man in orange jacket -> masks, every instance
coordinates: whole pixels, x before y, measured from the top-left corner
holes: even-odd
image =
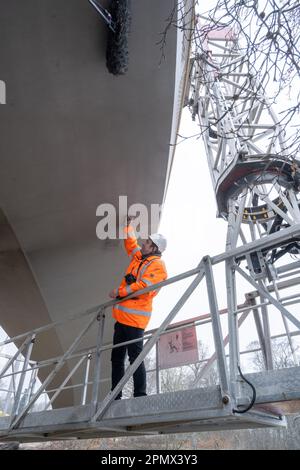
[[[150,320],[152,309],[152,299],[159,291],[152,291],[146,294],[138,295],[139,290],[140,290],[167,279],[167,274],[164,262],[161,259],[161,254],[166,248],[167,243],[165,237],[160,234],[152,234],[140,247],[137,242],[132,226],[130,224],[132,218],[128,216],[125,230],[126,237],[124,241],[126,251],[131,260],[124,277],[118,289],[115,289],[109,293],[111,298],[124,298],[124,300],[113,307],[113,316],[116,321],[114,329],[113,345],[139,338],[138,342],[112,349],[111,362],[112,360],[112,391],[125,373],[125,361],[127,351],[131,365],[143,349],[143,339],[144,331]],[[134,397],[146,396],[146,371],[143,361],[133,375],[134,389]],[[135,297],[126,300],[126,296],[135,292],[137,293]],[[117,395],[116,399],[122,398],[122,391]]]

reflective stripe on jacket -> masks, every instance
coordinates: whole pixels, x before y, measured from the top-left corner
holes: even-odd
[[[167,278],[167,274],[165,264],[157,254],[143,259],[140,246],[138,244],[132,226],[127,226],[124,230],[127,236],[124,241],[126,251],[131,260],[125,274],[132,274],[137,278],[135,282],[130,285],[127,284],[124,277],[117,291],[117,296],[123,297],[162,281]],[[149,292],[121,302],[113,307],[113,317],[120,323],[138,328],[145,329],[150,320],[152,309],[152,299],[158,293],[159,289]]]

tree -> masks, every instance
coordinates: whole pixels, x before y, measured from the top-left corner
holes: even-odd
[[[299,0],[212,0],[203,6],[203,2],[196,0],[195,5],[196,16],[193,40],[193,47],[194,57],[203,61],[210,62],[209,52],[206,47],[208,37],[212,32],[228,31],[228,37],[237,37],[236,50],[227,53],[238,52],[243,56],[243,63],[247,65],[249,72],[249,79],[257,83],[254,93],[260,98],[267,89],[269,106],[277,105],[276,111],[279,115],[278,123],[281,127],[285,150],[289,157],[294,161],[300,148],[300,129],[298,116],[300,111],[300,8]],[[165,30],[162,35],[162,45],[166,42],[165,37],[171,26],[175,27],[181,30],[190,30],[190,24],[186,21],[190,14],[188,6],[188,0],[180,0],[168,20]],[[248,84],[241,83],[240,89],[235,91],[234,100],[238,100],[247,90]],[[233,63],[232,72],[238,73],[240,64],[235,67]],[[212,126],[209,130],[212,136],[216,128]],[[216,118],[215,127],[220,118]],[[202,128],[201,133],[206,131]]]
[[[215,385],[218,383],[218,378],[217,365],[215,361],[202,376],[203,370],[207,363],[206,360],[209,356],[209,351],[207,346],[199,340],[198,344],[198,348],[199,362],[188,366],[191,370],[192,374],[190,382],[190,388],[194,388],[199,386],[202,387],[207,387]]]
[[[291,350],[290,346],[287,339],[280,339],[272,342],[272,351],[274,367],[276,369],[291,367],[295,366],[295,364]],[[257,350],[253,353],[252,364],[257,371],[265,370],[265,367],[262,352],[258,341],[253,341],[248,345],[247,349],[253,349]],[[294,348],[296,355],[299,351],[299,345]]]

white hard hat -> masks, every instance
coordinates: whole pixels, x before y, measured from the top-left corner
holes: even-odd
[[[167,245],[167,241],[165,237],[162,234],[156,233],[152,234],[149,237],[152,241],[158,248],[161,253],[166,250]]]

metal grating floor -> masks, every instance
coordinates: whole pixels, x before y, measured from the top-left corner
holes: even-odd
[[[115,401],[106,412],[101,419],[95,422],[89,421],[96,411],[91,405],[71,407],[31,413],[26,416],[17,429],[10,430],[10,417],[0,417],[0,441],[17,440],[21,442],[25,442],[69,438],[115,437],[145,434],[162,434],[253,428],[259,427],[282,426],[286,425],[285,419],[275,407],[274,411],[269,404],[266,411],[260,406],[257,410],[254,406],[250,411],[243,414],[233,413],[231,404],[223,405],[219,387],[209,387],[211,388],[182,391],[144,397]]]

